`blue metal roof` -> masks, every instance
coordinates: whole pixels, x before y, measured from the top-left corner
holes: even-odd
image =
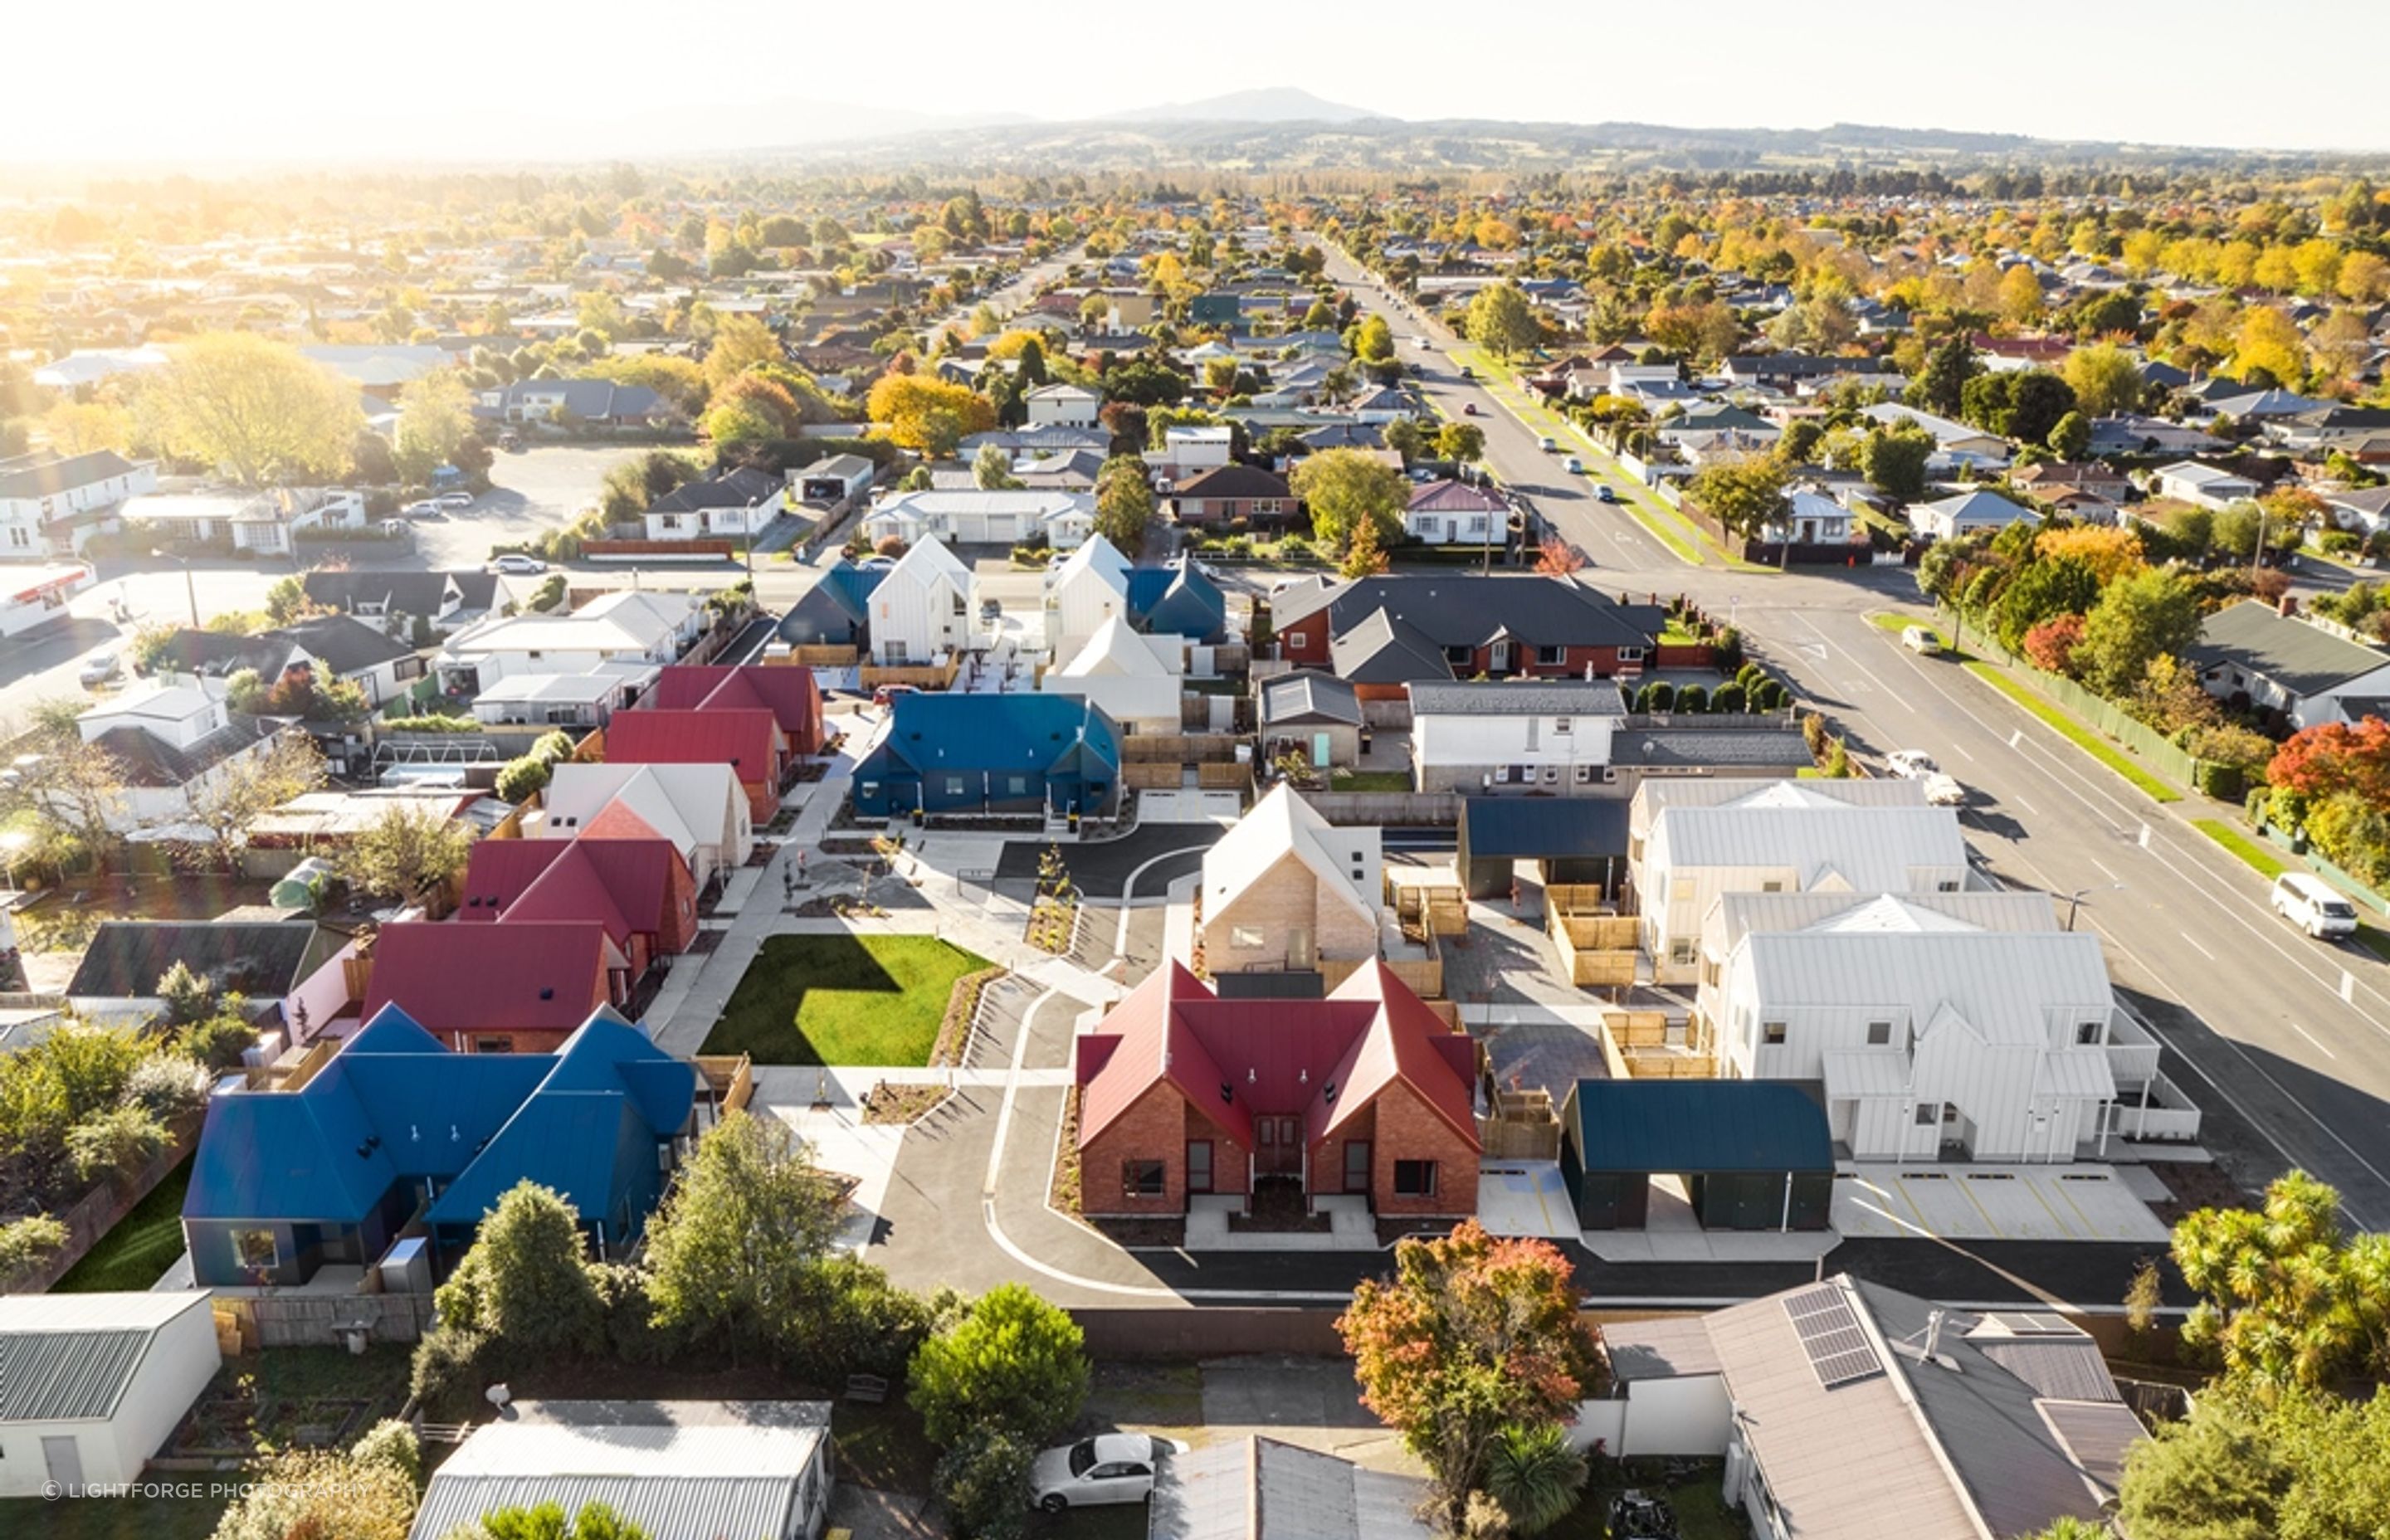
[[[1574,1138],[1585,1171],[1666,1174],[1774,1172],[1831,1172],[1835,1165],[1825,1110],[1800,1087],[1788,1083],[1714,1080],[1582,1080],[1578,1081],[1562,1113],[1563,1131]]]
[[[889,733],[855,772],[858,780],[880,771],[867,768],[886,756],[920,773],[985,770],[1009,774],[1033,772],[1047,776],[1116,771],[1120,759],[1117,730],[1107,713],[1079,698],[1056,694],[924,693],[898,696]]]
[[[1628,803],[1608,798],[1573,797],[1557,798],[1473,797],[1463,799],[1461,818],[1465,846],[1471,860],[1625,856],[1628,847]]]
[[[1149,632],[1176,634],[1194,643],[1216,642],[1227,635],[1227,600],[1220,589],[1193,564],[1182,563],[1175,566],[1134,569],[1128,573],[1127,607],[1132,619]]]
[[[476,1220],[500,1194],[526,1178],[567,1193],[588,1219],[610,1216],[620,1195],[653,1166],[653,1143],[685,1125],[698,1088],[695,1069],[657,1048],[641,1031],[610,1010],[600,1010],[553,1055],[457,1054],[440,1044],[394,1007],[387,1007],[317,1074],[295,1092],[222,1088],[211,1098],[184,1211],[186,1218],[353,1222],[372,1212],[397,1181],[447,1182],[435,1214]]]

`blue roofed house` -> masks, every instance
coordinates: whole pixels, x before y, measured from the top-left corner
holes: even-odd
[[[1147,634],[1175,634],[1196,645],[1214,645],[1227,639],[1227,603],[1225,595],[1199,565],[1183,557],[1165,566],[1135,568],[1127,573],[1127,599],[1132,624]]]
[[[822,571],[821,577],[779,622],[777,639],[791,645],[867,648],[869,644],[870,597],[888,571],[887,567],[863,567],[842,558]]]
[[[854,772],[855,813],[862,817],[987,815],[1108,818],[1121,804],[1121,734],[1103,709],[1070,695],[919,693],[900,696]]]
[[[526,1179],[561,1193],[600,1254],[621,1254],[636,1239],[662,1195],[671,1164],[665,1151],[712,1119],[712,1103],[695,1068],[655,1046],[640,1027],[602,1007],[553,1054],[456,1054],[394,1006],[383,1008],[315,1073],[255,1086],[238,1074],[221,1082],[211,1098],[182,1215],[198,1287],[301,1286],[326,1265],[372,1266],[406,1232],[426,1235],[436,1276],[463,1256],[482,1218],[505,1192]]]

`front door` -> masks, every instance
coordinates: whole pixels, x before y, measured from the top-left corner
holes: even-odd
[[[1371,1147],[1368,1141],[1348,1141],[1343,1148],[1343,1191],[1350,1193],[1368,1193],[1370,1187]]]
[[[1290,927],[1287,933],[1288,969],[1297,971],[1309,970],[1315,962],[1311,930],[1305,927]]]
[[[1300,1118],[1281,1116],[1264,1116],[1254,1118],[1256,1141],[1255,1161],[1257,1174],[1266,1175],[1299,1174],[1302,1168],[1303,1149],[1302,1123]]]
[[[1510,668],[1512,644],[1508,639],[1497,639],[1491,645],[1489,673],[1499,674],[1507,672]]]
[[[1186,1187],[1189,1193],[1211,1193],[1214,1188],[1214,1144],[1208,1140],[1188,1142],[1185,1153]]]
[[[84,1480],[77,1441],[72,1435],[42,1437],[41,1444],[47,1478],[50,1482],[68,1489],[79,1488]]]

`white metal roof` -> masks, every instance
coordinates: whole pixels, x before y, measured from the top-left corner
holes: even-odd
[[[0,1425],[103,1418],[111,1415],[131,1385],[159,1329],[186,1311],[210,1308],[206,1293],[107,1293],[0,1296]]]
[[[2099,936],[2085,932],[1972,932],[1845,933],[1807,931],[1751,935],[1742,943],[1757,1003],[1766,1011],[1814,1007],[1900,1007],[1916,1022],[1932,1022],[1947,1009],[1992,1044],[2043,1046],[2050,1042],[2053,1023],[2075,1019],[2105,1020],[2114,1007]]]
[[[1651,860],[1673,872],[1706,867],[1789,869],[1802,888],[1835,886],[1853,892],[1904,892],[1916,886],[1920,871],[1964,872],[1966,847],[1956,810],[1922,807],[1855,807],[1839,802],[1807,803],[1782,798],[1711,807],[1670,807],[1651,828]],[[1776,783],[1791,793],[1800,783]]]

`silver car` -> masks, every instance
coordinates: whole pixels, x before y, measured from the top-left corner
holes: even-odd
[[[1175,1441],[1135,1433],[1100,1434],[1040,1453],[1034,1463],[1030,1480],[1034,1505],[1051,1513],[1070,1508],[1142,1502],[1150,1496],[1158,1458],[1165,1453],[1183,1453],[1187,1446]]]

